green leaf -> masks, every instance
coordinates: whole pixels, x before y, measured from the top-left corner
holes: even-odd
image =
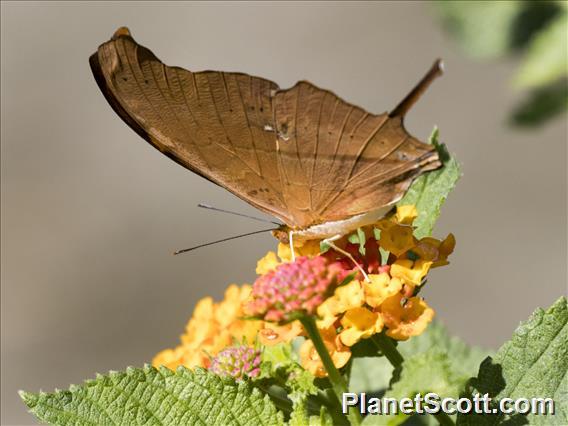
[[[363,256],[364,256],[366,252],[365,248],[366,238],[365,234],[362,228],[357,228],[357,229],[356,233],[350,234],[348,237],[348,241],[353,244],[358,244],[359,246],[359,253]]]
[[[348,242],[352,244],[358,244],[360,243],[359,236],[355,233],[348,235]]]
[[[528,94],[526,99],[515,108],[511,116],[511,121],[514,125],[521,126],[537,126],[562,113],[568,109],[568,79],[563,79],[553,84],[549,84],[543,87],[539,87]]]
[[[409,189],[401,200],[396,204],[400,206],[414,204],[418,211],[418,216],[414,222],[416,238],[421,238],[431,234],[435,223],[440,213],[441,207],[449,194],[456,184],[461,174],[459,166],[456,160],[449,155],[444,145],[438,142],[438,129],[435,128],[430,138],[430,142],[437,148],[440,157],[443,162],[443,166],[439,169],[427,173],[415,179]]]
[[[388,259],[390,254],[391,253],[383,248],[384,247],[379,246],[379,250],[381,258],[381,265],[385,265],[388,263]],[[373,228],[374,236],[375,240],[379,241],[380,239],[381,234],[381,230],[377,228]]]
[[[568,2],[564,0],[550,1],[473,1],[463,2],[440,0],[435,2],[436,9],[445,28],[469,55],[480,58],[502,58],[516,55],[521,57],[521,65],[514,80],[516,87],[531,88],[535,91],[529,94],[524,103],[514,109],[512,122],[516,124],[536,126],[565,110],[567,106],[565,97],[553,92],[553,86],[568,75],[567,58]],[[545,91],[536,90],[548,86]]]
[[[80,386],[71,386],[69,390],[35,394],[21,391],[20,396],[33,414],[43,422],[60,425],[105,425],[109,424],[148,425],[268,425],[283,425],[283,414],[278,412],[268,397],[246,383],[237,383],[229,379],[223,379],[203,369],[192,371],[181,367],[175,372],[163,367],[159,369],[149,366],[141,368],[129,368],[123,372],[111,372],[107,375],[98,375],[96,379],[88,381]]]
[[[514,28],[515,20],[522,8],[522,2],[500,1],[493,2],[479,1],[458,2],[454,1],[436,1],[435,5],[444,26],[457,40],[467,53],[475,57],[496,57],[507,53],[511,45],[511,34]]]
[[[408,416],[401,414],[396,415],[394,414],[390,414],[386,415],[367,415],[364,419],[362,426],[397,426],[403,424],[408,418]]]
[[[537,309],[527,321],[519,326],[511,339],[501,347],[493,359],[489,357],[481,364],[477,378],[470,379],[466,395],[472,395],[478,392],[482,395],[486,393],[495,400],[506,398],[552,398],[555,402],[555,414],[547,416],[530,414],[525,418],[520,413],[506,419],[503,415],[458,415],[458,425],[496,425],[508,422],[515,424],[527,423],[537,425],[568,425],[568,308],[566,298],[562,297],[547,310]]]
[[[408,341],[399,343],[398,349],[405,358],[411,357],[413,354],[424,353],[433,349],[438,349],[448,355],[451,367],[457,374],[470,377],[475,374],[480,362],[491,353],[487,350],[474,346],[470,346],[456,336],[451,336],[442,323],[438,321],[434,321],[422,335],[409,339]]]
[[[398,399],[406,397],[412,398],[418,393],[425,394],[432,391],[442,397],[453,397],[457,396],[469,377],[455,371],[447,355],[439,350],[433,348],[426,352],[414,355],[405,359],[402,366],[401,377],[392,387],[389,391],[386,396]]]
[[[326,252],[330,249],[331,246],[324,241],[326,240],[322,240],[320,243],[320,253],[322,253],[322,254]]]
[[[307,398],[303,398],[303,399],[294,404],[294,410],[291,415],[288,425],[291,426],[333,426],[334,424],[333,419],[329,412],[325,406],[321,406],[319,415],[310,415],[307,403]]]
[[[408,358],[419,354],[423,354],[435,349],[447,354],[451,369],[460,377],[470,377],[475,374],[480,362],[490,354],[486,350],[469,346],[457,337],[452,337],[440,322],[434,321],[422,335],[414,337],[404,342],[398,342],[397,348],[404,358]],[[364,357],[354,359],[351,372],[350,391],[355,393],[366,392],[383,392],[388,390],[393,371],[391,364],[383,357],[378,358]]]
[[[352,363],[349,388],[350,392],[358,393],[367,392],[379,392],[387,389],[393,372],[393,366],[383,357],[372,357],[359,357],[354,359]]]
[[[394,398],[398,400],[405,398],[414,398],[417,393],[424,395],[430,392],[437,393],[441,398],[450,397],[456,398],[463,387],[468,377],[467,375],[460,375],[453,367],[447,355],[438,349],[432,348],[426,352],[407,357],[402,365],[400,378],[385,395],[385,398]],[[422,424],[428,424],[431,420],[424,414],[407,415],[400,413],[396,415],[392,415],[380,420],[391,426],[397,425],[412,417]],[[384,417],[382,416],[368,416],[372,417]]]
[[[523,63],[518,72],[514,81],[516,86],[534,88],[546,84],[555,82],[560,78],[568,75],[568,13],[564,11],[556,17],[552,23],[538,33],[532,40],[524,59]]]
[[[436,9],[441,18],[446,30],[451,33],[467,54],[479,58],[491,58],[502,57],[525,49],[543,28],[547,27],[565,8],[566,1],[473,1],[463,2],[442,0],[435,2]]]
[[[265,379],[264,387],[268,384],[274,384],[286,389],[288,393],[287,397],[295,403],[297,401],[307,396],[316,394],[319,390],[314,383],[315,377],[308,371],[302,368],[298,362],[297,355],[294,351],[290,343],[280,343],[276,345],[264,347],[261,368],[261,379]]]
[[[488,356],[488,352],[475,347],[471,347],[456,337],[452,337],[441,323],[435,322],[429,326],[426,332],[405,342],[399,342],[397,348],[405,359],[399,380],[388,390],[393,372],[392,366],[383,358],[368,358],[356,359],[353,364],[350,390],[355,393],[374,391],[380,395],[385,393],[384,397],[412,397],[419,392],[424,394],[430,391],[457,398],[467,379],[475,372],[480,361]],[[369,426],[381,425],[394,426],[407,422],[413,425],[433,426],[438,424],[434,416],[417,414],[410,416],[400,413],[396,415],[370,415],[365,418],[364,425]]]
[[[290,343],[279,343],[275,345],[265,346],[262,347],[262,364],[265,365],[266,364],[275,369],[285,366],[287,366],[295,361],[295,358],[293,352],[292,347]]]

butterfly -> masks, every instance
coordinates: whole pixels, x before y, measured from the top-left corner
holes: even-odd
[[[179,67],[165,65],[148,49],[135,41],[127,28],[122,27],[90,57],[91,68],[100,89],[116,113],[138,134],[163,153],[184,167],[221,186],[258,209],[281,220],[285,224],[272,232],[279,240],[293,245],[293,239],[325,239],[329,243],[362,226],[374,223],[386,214],[402,196],[418,175],[442,166],[434,146],[422,142],[407,133],[403,124],[405,114],[442,70],[441,61],[437,61],[415,88],[391,112],[376,115],[345,101],[330,91],[321,89],[306,81],[300,81],[290,88],[282,89],[272,81],[242,73],[214,71],[193,72]]]

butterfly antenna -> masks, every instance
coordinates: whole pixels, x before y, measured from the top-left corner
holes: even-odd
[[[390,117],[398,117],[396,116],[404,117],[405,115],[418,100],[436,78],[442,75],[444,70],[444,66],[441,59],[437,59],[426,74],[411,91],[389,114]]]
[[[216,211],[230,214],[234,215],[248,218],[254,220],[266,223],[271,223],[280,226],[283,224],[277,222],[245,214],[218,208],[217,208],[206,204],[200,203],[199,202],[198,207]]]
[[[252,232],[238,235],[207,243],[198,245],[193,247],[176,251],[172,254],[176,255],[194,250],[200,248],[231,240],[236,239],[243,237],[252,235],[266,232],[271,231],[278,229],[279,228],[269,228],[271,229],[266,229]]]

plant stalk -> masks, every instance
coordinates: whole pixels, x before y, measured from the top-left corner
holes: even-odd
[[[391,364],[395,369],[400,368],[404,360],[404,359],[394,344],[391,338],[382,333],[380,333],[373,336],[372,340],[378,348],[385,356]]]
[[[322,362],[332,386],[334,392],[340,405],[344,394],[348,391],[346,382],[335,366],[320,334],[313,317],[307,315],[300,318],[302,324],[313,344]],[[350,409],[347,416],[352,425],[360,425],[362,420],[359,412],[355,410]]]

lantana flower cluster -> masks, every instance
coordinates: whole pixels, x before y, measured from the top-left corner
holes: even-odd
[[[266,273],[257,279],[253,286],[250,300],[246,307],[246,311],[254,316],[261,317],[265,320],[279,323],[288,322],[298,315],[313,315],[319,307],[347,275],[347,273],[340,263],[330,263],[328,259],[322,256],[311,257],[298,257],[294,262],[280,265]]]
[[[259,376],[260,372],[261,354],[260,350],[253,347],[242,344],[238,344],[224,349],[213,358],[209,369],[214,373],[223,377],[231,377],[238,381],[248,378],[255,378]]]
[[[158,353],[151,362],[155,366],[163,365],[173,370],[180,366],[191,368],[198,367],[209,368],[211,364],[211,359],[217,355],[224,349],[234,344],[234,342],[254,342],[258,333],[264,328],[263,321],[244,319],[243,304],[248,300],[251,290],[251,285],[238,286],[233,284],[226,289],[223,302],[215,303],[211,297],[206,297],[198,302],[191,317],[186,326],[185,331],[180,337],[180,344],[172,349],[166,349]]]
[[[368,338],[384,330],[388,336],[397,340],[404,340],[422,333],[434,317],[434,311],[417,293],[423,284],[429,269],[447,264],[447,257],[454,250],[455,240],[452,234],[441,241],[431,237],[416,239],[412,225],[417,215],[415,206],[403,206],[398,208],[395,214],[361,230],[359,240],[364,234],[364,241],[352,242],[347,237],[335,243],[342,249],[350,253],[364,269],[368,276],[368,280],[358,273],[352,260],[332,249],[321,255],[319,241],[309,241],[295,248],[296,254],[313,258],[325,258],[335,269],[340,265],[346,273],[357,274],[356,278],[345,285],[337,287],[316,310],[318,329],[336,367],[341,368],[349,361],[351,354],[350,348],[362,339]],[[270,252],[258,262],[257,271],[265,276],[284,268],[280,265],[291,262],[291,254],[289,246],[280,243],[278,253]],[[295,322],[276,328],[268,325],[270,332],[265,331],[260,335],[262,344],[269,345],[304,334],[302,327]],[[326,374],[316,350],[310,340],[306,340],[299,351],[303,367],[320,377]],[[251,296],[255,297],[254,286]]]
[[[430,269],[448,264],[448,258],[455,246],[455,238],[450,234],[443,240],[427,237],[418,239],[414,235],[413,223],[418,215],[415,206],[400,206],[395,214],[357,231],[357,242],[349,235],[334,243],[341,249],[349,253],[367,274],[363,275],[350,258],[332,248],[321,254],[320,241],[314,240],[295,243],[294,248],[296,259],[293,263],[290,246],[280,243],[277,252],[268,252],[257,264],[258,280],[251,286],[229,286],[223,302],[216,304],[209,297],[200,301],[177,348],[163,351],[155,357],[153,364],[174,368],[179,365],[211,367],[211,358],[236,341],[257,342],[267,346],[290,341],[299,336],[308,335],[297,318],[303,315],[315,316],[318,330],[336,368],[345,367],[351,356],[351,348],[360,341],[382,332],[395,340],[404,340],[422,333],[434,317],[434,311],[418,294]],[[317,377],[325,376],[326,372],[313,342],[307,337],[300,348],[301,365]],[[230,365],[242,365],[233,359]]]

